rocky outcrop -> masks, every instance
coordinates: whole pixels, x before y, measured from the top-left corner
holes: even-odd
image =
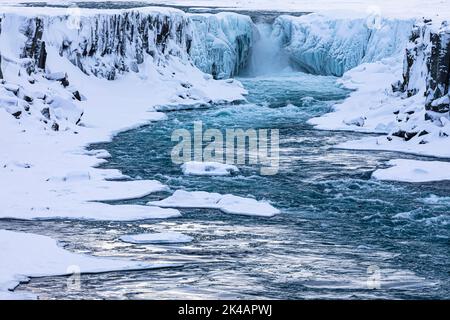
[[[2,57],[0,53],[0,80],[3,79],[2,66],[1,67],[2,61]]]
[[[29,74],[35,71],[35,68],[44,69],[46,64],[47,54],[45,45],[45,41],[42,40],[44,31],[44,22],[42,18],[36,18],[28,20],[23,31],[24,35],[25,35],[27,40],[24,46],[23,51],[20,58],[29,58],[35,62],[28,65],[27,70]]]
[[[437,25],[430,20],[426,20],[415,25],[412,31],[406,51],[404,62],[403,80],[393,85],[394,91],[399,91],[404,93],[408,98],[417,94],[424,94],[426,98],[425,102],[426,116],[426,120],[432,120],[440,117],[444,114],[448,114],[450,107],[449,87],[450,69],[450,29],[447,22]]]
[[[440,113],[446,113],[450,110],[449,89],[450,63],[450,29],[445,21],[439,30],[430,33],[431,51],[429,58],[427,62],[428,72],[426,92],[426,109],[432,111]]]
[[[80,28],[73,37],[74,31],[68,28],[61,17],[47,19],[45,26],[46,30],[53,28],[59,28],[61,34],[55,35],[51,32],[43,33],[49,45],[56,46],[61,56],[65,56],[85,73],[112,80],[116,79],[118,75],[128,72],[140,72],[140,67],[147,59],[158,64],[167,63],[168,56],[175,56],[186,60],[192,38],[187,17],[183,13],[176,10],[165,12],[159,12],[143,10],[125,11],[112,14],[99,14],[81,17]]]

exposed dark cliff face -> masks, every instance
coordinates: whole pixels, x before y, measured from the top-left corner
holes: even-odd
[[[449,87],[450,65],[450,30],[445,22],[439,31],[430,33],[431,43],[431,53],[427,63],[429,74],[428,72],[426,95],[427,98],[425,106],[427,110],[442,113],[449,111]]]
[[[93,17],[82,19],[77,38],[66,37],[62,43],[57,43],[52,39],[52,44],[58,46],[60,55],[65,56],[85,73],[113,80],[120,74],[131,71],[139,73],[139,67],[148,57],[157,63],[164,63],[169,55],[184,58],[187,54],[191,38],[187,19],[182,15],[173,15],[169,16],[157,13],[149,14],[131,11],[112,15],[97,15]]]
[[[414,26],[406,52],[404,63],[403,81],[393,85],[394,91],[399,91],[403,92],[409,97],[418,94],[424,94],[426,98],[425,105],[427,112],[426,119],[431,119],[435,118],[437,112],[439,116],[450,111],[449,87],[450,65],[450,29],[446,22],[437,27],[429,20],[424,20],[423,22]]]
[[[165,64],[169,56],[176,56],[188,61],[188,56],[192,40],[192,33],[188,17],[182,13],[177,11],[160,12],[142,10],[144,11],[125,11],[112,14],[100,14],[81,16],[78,30],[72,26],[68,16],[38,16],[30,18],[24,18],[20,31],[26,38],[20,57],[26,66],[26,70],[30,74],[40,69],[44,70],[46,67],[48,47],[56,48],[60,55],[65,57],[85,73],[91,75],[112,80],[116,79],[118,75],[130,71],[139,72],[139,66],[148,59],[157,64]],[[5,15],[2,19],[9,19]],[[0,29],[2,24],[0,19]]]
[[[36,67],[40,69],[45,69],[47,54],[45,45],[45,41],[42,40],[43,36],[44,28],[44,24],[43,19],[39,18],[35,18],[29,20],[23,32],[27,39],[23,49],[23,53],[21,54],[20,58],[29,58],[33,60],[35,64],[28,64],[27,69],[28,73],[30,74],[34,71]]]
[[[0,53],[0,80],[3,79],[2,66],[1,68],[2,58]]]
[[[180,11],[162,11],[141,9],[124,11],[115,13],[84,15],[80,17],[79,28],[74,28],[68,16],[47,16],[27,18],[21,30],[26,39],[21,58],[29,59],[28,74],[38,69],[45,69],[49,47],[55,48],[58,52],[86,74],[113,80],[121,74],[128,72],[139,72],[142,64],[148,60],[159,65],[167,63],[170,56],[179,58],[188,63],[192,62],[203,71],[211,74],[216,78],[227,78],[238,74],[247,64],[253,39],[253,23],[249,17],[230,13],[223,13],[216,15],[187,15]]]

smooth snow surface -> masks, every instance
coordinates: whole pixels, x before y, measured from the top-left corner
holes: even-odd
[[[237,75],[245,66],[249,58],[251,48],[253,41],[253,24],[250,17],[233,13],[222,12],[217,14],[190,14],[189,16],[193,25],[193,39],[190,54],[195,65],[204,72],[211,74],[217,79],[228,78]]]
[[[181,166],[182,170],[185,175],[196,175],[217,176],[230,175],[233,173],[239,172],[239,170],[236,166],[215,162],[205,162],[191,161],[185,163]]]
[[[386,169],[377,169],[372,175],[373,178],[380,180],[385,180],[409,182],[427,182],[443,180],[450,180],[450,162],[434,161],[424,161],[400,159],[395,159],[388,162],[391,167]]]
[[[272,206],[268,203],[263,201],[259,201],[249,198],[245,198],[227,194],[228,195],[223,195],[216,193],[211,193],[200,191],[196,191],[190,192],[182,190],[177,190],[173,195],[163,200],[149,202],[148,205],[170,208],[201,208],[218,209],[226,213],[235,214],[270,217],[282,212]]]
[[[82,273],[92,273],[112,271],[147,269],[166,267],[171,266],[166,264],[152,264],[126,260],[91,257],[80,254],[71,253],[58,246],[56,241],[48,237],[32,234],[0,230],[0,250],[1,254],[0,273],[0,299],[13,299],[34,298],[29,295],[25,296],[11,292],[20,282],[27,281],[29,277],[38,277],[54,275],[70,275],[74,272],[75,268]]]
[[[192,242],[193,238],[191,237],[180,233],[174,232],[165,232],[161,233],[149,233],[130,235],[124,235],[119,238],[124,242],[135,244],[162,244],[185,243]]]

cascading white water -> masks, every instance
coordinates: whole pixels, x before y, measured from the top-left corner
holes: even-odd
[[[280,73],[290,68],[288,55],[284,51],[282,38],[280,30],[274,29],[273,25],[266,23],[256,24],[257,34],[255,37],[255,43],[253,44],[251,56],[247,68],[244,73],[246,75],[256,76],[275,73]]]

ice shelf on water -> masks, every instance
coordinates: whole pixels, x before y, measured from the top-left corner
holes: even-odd
[[[450,162],[436,161],[426,161],[406,159],[395,159],[388,162],[391,167],[386,169],[377,169],[372,175],[373,178],[381,180],[401,181],[408,182],[425,182],[445,180],[450,180]]]
[[[212,193],[200,191],[194,191],[190,192],[182,190],[176,190],[172,196],[160,201],[152,201],[147,204],[149,205],[170,208],[201,208],[218,209],[226,213],[233,214],[260,216],[270,217],[281,213],[280,211],[269,204],[268,202],[260,201],[250,198],[244,198],[228,194],[224,195],[216,193]]]
[[[29,294],[22,295],[11,292],[19,283],[26,281],[31,277],[39,277],[55,275],[70,275],[76,272],[83,273],[96,273],[100,272],[129,270],[150,269],[174,266],[175,265],[142,262],[108,258],[95,257],[72,253],[58,246],[56,241],[48,237],[39,235],[0,230],[0,250],[2,254],[0,273],[0,299],[13,299],[34,298]]]

